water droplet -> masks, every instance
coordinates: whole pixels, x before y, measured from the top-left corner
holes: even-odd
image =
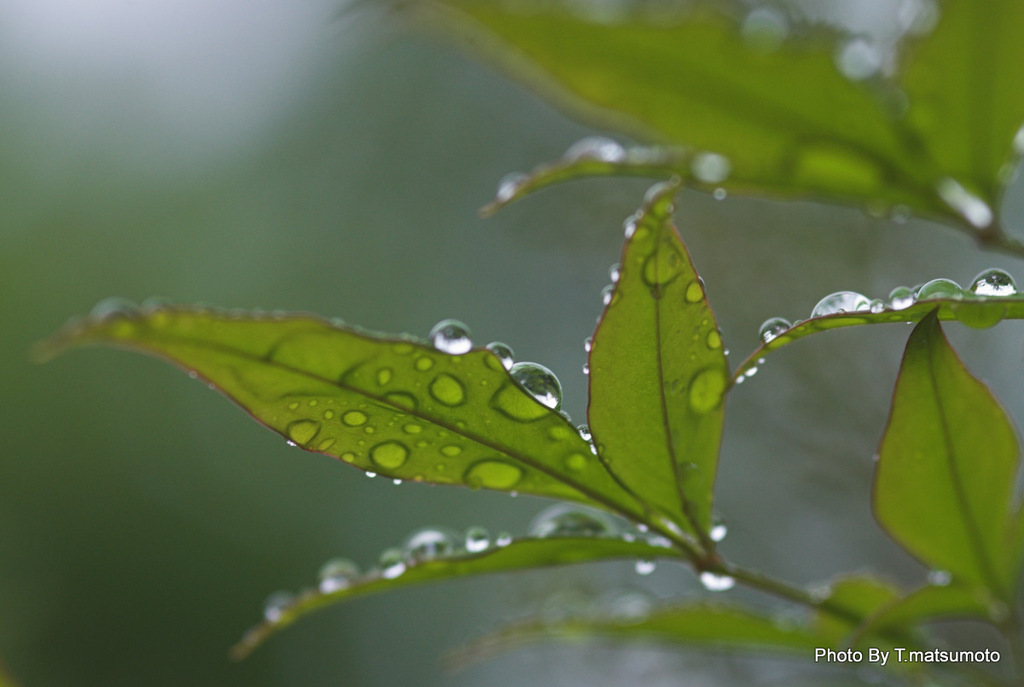
[[[1009,273],[997,268],[990,268],[977,275],[971,284],[970,291],[978,296],[1009,296],[1017,293],[1015,281]]]
[[[741,29],[741,35],[749,47],[756,52],[764,54],[773,52],[779,48],[788,36],[790,28],[787,16],[777,8],[769,6],[761,6],[751,11],[744,19]]]
[[[282,616],[287,609],[295,600],[295,596],[290,592],[282,590],[270,594],[264,602],[263,613],[265,620],[272,623],[279,621]]]
[[[621,622],[639,621],[648,616],[655,604],[655,600],[648,591],[640,589],[625,589],[616,591],[604,600],[602,604],[608,617]]]
[[[726,575],[720,575],[707,571],[703,571],[699,577],[700,582],[705,589],[716,592],[731,590],[735,585],[735,579]]]
[[[377,477],[377,473],[372,471],[367,471],[364,473],[366,477],[372,479]]]
[[[393,392],[385,394],[386,400],[395,405],[407,409],[415,409],[417,405],[417,399],[412,395],[405,392]]]
[[[821,317],[834,314],[867,311],[870,307],[870,299],[863,295],[852,291],[841,291],[830,294],[819,301],[812,311],[811,318]]]
[[[700,279],[696,279],[688,285],[684,296],[687,303],[698,303],[704,299],[704,289]]]
[[[465,482],[473,488],[508,489],[515,485],[522,479],[523,473],[522,469],[515,465],[504,461],[491,459],[480,461],[471,465],[464,475]]]
[[[691,410],[698,414],[704,414],[719,406],[724,392],[727,386],[727,380],[725,372],[716,365],[705,369],[697,374],[690,383],[689,394],[689,403]]]
[[[321,568],[318,574],[319,583],[318,587],[321,594],[326,594],[343,589],[348,588],[360,573],[358,566],[351,560],[347,558],[335,558],[326,562]]]
[[[472,349],[471,336],[467,326],[458,320],[446,319],[437,323],[430,331],[428,338],[434,348],[445,353],[456,355],[464,354]]]
[[[615,293],[615,289],[614,285],[608,285],[603,288],[601,292],[601,296],[602,304],[607,306],[611,304],[613,300]]]
[[[773,317],[764,321],[760,327],[759,332],[759,338],[764,343],[768,343],[773,340],[792,327],[791,323],[786,319],[779,317]]]
[[[127,299],[118,297],[110,297],[100,301],[90,310],[89,319],[100,322],[116,318],[126,318],[138,316],[138,306],[133,302]]]
[[[717,543],[724,540],[728,533],[728,528],[724,521],[717,517],[713,517],[708,536],[712,541]]]
[[[392,377],[392,370],[389,368],[382,368],[377,371],[376,377],[378,385],[383,386],[387,385],[390,381]]]
[[[464,542],[464,547],[467,552],[472,553],[477,553],[485,551],[490,547],[491,541],[489,532],[484,528],[480,526],[471,526],[466,530]]]
[[[513,541],[513,537],[510,533],[506,532],[502,532],[497,535],[495,542],[495,546],[501,548],[509,545]]]
[[[873,299],[870,301],[869,308],[870,312],[875,314],[883,312],[885,308],[885,302],[880,299]]]
[[[875,75],[882,69],[885,57],[881,48],[863,37],[856,37],[847,41],[840,47],[836,57],[836,64],[842,74],[850,80],[857,81],[866,79]]]
[[[714,200],[721,201],[727,198],[727,189],[720,187],[714,189],[712,196],[713,195]]]
[[[655,560],[648,560],[640,559],[642,560],[637,560],[634,567],[635,571],[638,575],[645,576],[649,575],[655,571],[657,564]]]
[[[927,575],[927,580],[930,585],[935,586],[948,586],[952,580],[952,574],[943,570],[931,570]]]
[[[916,297],[918,301],[938,299],[961,299],[963,296],[963,291],[959,285],[954,281],[942,278],[937,278],[923,284],[917,292]]]
[[[514,354],[512,349],[504,343],[498,342],[491,342],[485,346],[489,350],[499,359],[504,369],[509,370],[514,363]]]
[[[418,530],[409,536],[403,546],[405,552],[406,560],[411,563],[420,563],[450,556],[458,551],[461,545],[462,538],[456,533],[450,530],[433,527],[427,527]]]
[[[571,472],[579,473],[587,466],[587,457],[581,453],[572,453],[565,458],[565,468]]]
[[[562,158],[567,162],[576,162],[586,160],[591,160],[614,164],[623,162],[626,156],[626,152],[622,145],[611,139],[599,136],[592,136],[580,140],[573,144],[566,152]]]
[[[458,379],[447,373],[441,373],[436,376],[429,386],[429,392],[434,399],[443,404],[450,407],[458,406],[466,401],[465,389],[462,383]]]
[[[684,259],[673,244],[661,244],[645,260],[643,268],[643,279],[650,287],[659,287],[669,283],[679,276],[685,263]]]
[[[619,527],[608,515],[598,510],[577,505],[564,503],[545,508],[532,522],[529,531],[532,536],[540,538],[563,537],[611,537],[619,535]]]
[[[731,171],[731,163],[727,157],[716,153],[702,152],[694,156],[691,166],[692,173],[699,181],[710,184],[721,183],[727,179]]]
[[[640,214],[635,214],[626,218],[623,223],[623,228],[624,236],[627,240],[633,238],[634,235],[637,228],[637,224],[640,218]]]
[[[336,442],[336,440],[332,438],[328,438],[321,440],[317,446],[317,450],[322,452],[326,451],[332,447]]]
[[[402,575],[406,570],[406,565],[405,556],[403,550],[399,548],[389,548],[382,552],[379,559],[379,563],[381,570],[381,577],[385,579],[394,579]]]
[[[911,306],[915,303],[916,298],[913,290],[905,286],[898,286],[891,291],[888,299],[890,308],[897,311],[905,309]]]
[[[506,174],[499,182],[496,194],[496,201],[500,203],[506,203],[512,200],[529,181],[529,177],[525,174],[517,172]]]
[[[948,177],[940,181],[936,189],[941,199],[962,216],[973,226],[978,229],[986,228],[992,223],[994,216],[993,212],[989,205],[983,200],[963,187],[960,183]]]
[[[455,457],[461,454],[462,450],[461,446],[453,445],[446,445],[441,447],[440,452],[444,455],[448,457]]]
[[[706,342],[709,348],[713,349],[717,349],[721,348],[722,342],[720,333],[716,330],[712,330],[707,333]]]
[[[354,427],[364,425],[368,420],[368,416],[361,411],[355,410],[351,410],[344,413],[341,418],[343,423],[349,426]]]
[[[512,366],[509,373],[515,381],[528,393],[539,402],[550,409],[558,409],[561,403],[562,391],[559,380],[551,370],[540,364],[529,362],[521,362]]]
[[[388,441],[379,444],[373,447],[370,452],[371,460],[380,467],[388,469],[395,469],[400,467],[405,464],[409,454],[408,449],[402,444],[396,441]]]
[[[435,361],[430,357],[424,355],[416,358],[414,366],[418,371],[424,372],[434,368]]]
[[[609,278],[613,284],[618,282],[621,276],[621,265],[618,263],[613,263],[609,269]]]
[[[297,444],[303,446],[307,445],[310,441],[316,437],[321,427],[320,423],[316,421],[304,420],[299,420],[289,424],[287,428],[287,432],[290,439]]]

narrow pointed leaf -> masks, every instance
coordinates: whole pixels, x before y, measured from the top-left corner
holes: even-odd
[[[274,616],[251,629],[231,651],[233,658],[242,659],[272,635],[304,616],[323,607],[367,595],[405,587],[456,578],[594,561],[626,558],[648,560],[675,555],[671,550],[642,542],[610,538],[521,538],[503,546],[494,546],[480,553],[465,554],[421,562],[411,562],[395,574],[376,570],[348,582],[346,586],[325,591],[311,590],[300,595],[290,604],[277,610]]]
[[[807,319],[788,327],[781,327],[773,332],[769,341],[763,343],[733,372],[733,382],[759,364],[760,359],[772,352],[808,335],[841,328],[864,325],[919,322],[938,307],[938,319],[946,321],[958,321],[974,328],[987,328],[1006,320],[1024,319],[1024,295],[1017,294],[1004,296],[977,296],[965,291],[961,298],[935,298],[917,302],[895,310],[890,303],[878,312],[870,312],[866,297],[862,309],[851,312],[841,312]]]
[[[917,325],[908,342],[896,386],[889,421],[879,451],[874,490],[874,508],[877,519],[893,538],[927,565],[949,572],[955,584],[983,587],[996,598],[1009,602],[1015,583],[1015,547],[1010,539],[1014,532],[1013,487],[1019,466],[1019,448],[1013,427],[987,387],[968,372],[946,340],[936,315],[932,312]]]
[[[591,454],[589,446],[563,416],[536,401],[513,381],[497,357],[485,349],[454,356],[415,341],[377,336],[333,324],[309,315],[292,315],[268,318],[177,307],[122,311],[76,323],[42,348],[44,355],[72,345],[99,344],[120,346],[164,357],[208,380],[258,420],[302,448],[334,456],[355,467],[399,479],[528,493],[598,505],[638,518],[642,511]]]
[[[733,12],[738,5],[706,1],[690,3],[673,15],[624,10],[611,17],[598,17],[572,3],[481,3],[468,0],[435,0],[430,6],[445,8],[443,26],[469,35],[469,46],[533,89],[584,118],[649,141],[689,146],[695,157],[681,172],[690,184],[739,192],[822,196],[843,202],[905,208],[966,228],[983,240],[1004,240],[993,213],[1007,177],[1005,164],[1013,157],[1012,141],[1024,117],[1024,95],[1013,85],[1024,70],[1024,6],[1015,0],[949,0],[942,4],[935,32],[908,40],[894,56],[858,37],[847,37],[820,27],[788,26],[790,19],[779,11],[768,17],[768,31]],[[884,63],[891,57],[896,67],[890,75]]]
[[[604,639],[620,642],[653,642],[702,648],[737,648],[745,650],[796,653],[812,656],[815,648],[823,646],[823,639],[813,630],[794,623],[789,623],[737,606],[706,602],[657,608],[646,614],[636,608],[612,609],[606,617],[579,618],[553,623],[540,620],[528,621],[507,627],[465,647],[450,660],[453,664],[460,665],[529,643],[548,640],[577,641],[581,639]]]
[[[711,526],[711,505],[724,413],[722,394],[727,385],[728,369],[720,334],[699,279],[680,236],[671,223],[672,201],[677,186],[655,186],[638,216],[622,255],[620,275],[595,333],[590,354],[590,402],[587,419],[601,458],[624,485],[694,534],[705,535]]]

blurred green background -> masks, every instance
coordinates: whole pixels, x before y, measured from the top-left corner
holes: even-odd
[[[297,451],[219,396],[162,362],[110,350],[78,350],[42,367],[29,363],[30,346],[107,295],[317,312],[381,331],[423,333],[445,316],[467,321],[479,345],[495,339],[556,371],[565,387],[565,407],[578,423],[585,418],[584,340],[600,311],[600,292],[621,249],[621,221],[638,206],[646,181],[594,180],[549,190],[481,221],[476,214],[504,174],[556,157],[575,140],[593,133],[451,47],[408,29],[379,7],[340,15],[332,1],[182,2],[161,6],[115,0],[92,3],[8,1],[0,5],[0,487],[0,656],[24,686],[297,685],[677,685],[702,685],[822,683],[808,661],[767,661],[653,648],[608,650],[602,645],[530,647],[448,674],[439,667],[439,655],[505,620],[538,611],[555,592],[599,593],[611,586],[641,586],[666,599],[699,592],[689,570],[665,565],[641,578],[625,563],[456,582],[355,601],[300,622],[238,665],[225,652],[258,617],[269,592],[311,585],[322,561],[343,554],[366,566],[422,524],[524,532],[543,500],[373,480],[324,456]],[[869,514],[869,477],[907,329],[895,325],[821,335],[783,350],[730,398],[717,507],[731,528],[723,550],[738,561],[804,583],[852,569],[879,571],[907,586],[922,581],[923,570],[883,536]],[[821,296],[843,288],[883,297],[895,286],[945,276],[964,283],[985,267],[1000,266],[1024,278],[1018,261],[978,251],[961,235],[933,224],[873,219],[856,209],[685,194],[676,218],[705,281],[735,364],[756,346],[758,325],[769,316],[804,317]],[[983,333],[949,325],[950,336],[974,371],[989,381],[1013,415],[1024,418],[1022,326],[1010,322]],[[830,3],[843,21],[888,24],[877,3]],[[1005,200],[1006,225],[1020,231],[1024,208],[1018,183]]]

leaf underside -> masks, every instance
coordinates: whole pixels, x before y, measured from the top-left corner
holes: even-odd
[[[820,27],[793,26],[787,36],[767,44],[740,21],[738,5],[704,1],[689,3],[675,14],[652,16],[628,9],[611,19],[590,17],[578,4],[529,2],[481,3],[468,0],[435,0],[422,4],[438,11],[423,15],[439,21],[443,31],[467,37],[469,47],[549,99],[584,118],[652,142],[685,146],[691,153],[673,160],[559,169],[532,187],[593,173],[675,173],[696,186],[787,196],[813,195],[876,208],[900,207],[976,231],[989,227],[1016,154],[1011,145],[1024,117],[1024,91],[1015,83],[1024,69],[1024,6],[1014,0],[947,0],[933,31],[896,46],[890,74],[884,49]],[[842,74],[843,50],[879,61],[878,69],[859,80]],[[703,170],[701,154],[708,151],[728,158],[724,176]]]
[[[921,320],[909,339],[895,389],[890,417],[880,448],[874,488],[874,508],[877,519],[894,539],[927,565],[949,573],[956,584],[984,589],[992,596],[1009,603],[1012,597],[1019,562],[1013,489],[1019,468],[1019,449],[1013,426],[988,388],[967,371],[944,336],[935,312]]]

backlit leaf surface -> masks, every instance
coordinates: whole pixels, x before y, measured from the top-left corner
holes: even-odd
[[[684,244],[671,222],[675,186],[655,186],[639,216],[622,255],[620,274],[594,336],[590,358],[590,403],[587,417],[601,460],[631,490],[694,533],[706,533],[710,527],[712,496],[724,414],[723,392],[728,382],[728,367],[717,325]]]

